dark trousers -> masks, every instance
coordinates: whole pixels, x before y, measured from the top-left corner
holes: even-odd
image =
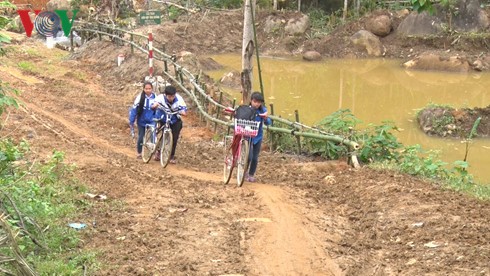
[[[183,126],[182,120],[179,120],[174,123],[175,124],[170,125],[170,127],[172,131],[173,141],[171,154],[170,159],[174,158],[177,144],[180,134],[181,130]]]
[[[260,153],[262,140],[257,143],[258,144],[253,144],[252,140],[251,142],[250,140],[251,146],[250,144],[249,159],[249,175],[252,176],[255,174],[257,168],[259,156]]]
[[[140,154],[142,153],[142,148],[143,140],[145,132],[145,126],[139,126],[138,124],[138,131],[137,148],[137,153]]]

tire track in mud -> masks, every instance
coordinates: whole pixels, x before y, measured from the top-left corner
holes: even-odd
[[[247,185],[256,192],[258,196],[267,207],[271,219],[271,223],[264,223],[252,241],[250,246],[257,275],[341,275],[341,270],[328,255],[322,247],[321,235],[321,231],[316,231],[311,227],[304,227],[307,223],[306,219],[301,215],[296,207],[288,202],[286,192],[279,187],[275,186],[260,184]]]

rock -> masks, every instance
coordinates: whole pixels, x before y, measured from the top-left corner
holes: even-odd
[[[71,10],[71,0],[51,0],[46,4],[46,8],[48,11],[61,10]]]
[[[306,31],[310,26],[310,21],[308,16],[306,15],[301,15],[301,17],[299,18],[295,18],[289,19],[285,27],[285,30],[287,34],[291,35],[304,34]]]
[[[275,33],[279,31],[284,23],[283,20],[282,20],[278,18],[274,18],[274,16],[270,15],[272,16],[268,16],[265,23],[264,30],[267,33]]]
[[[475,60],[472,64],[473,69],[479,71],[483,71],[487,69],[488,68],[488,64],[484,63],[481,59],[476,59],[478,60]]]
[[[366,24],[366,30],[376,35],[383,37],[387,35],[391,32],[392,26],[392,22],[388,15],[381,15],[376,17],[375,17],[368,20]]]
[[[403,64],[404,67],[408,69],[429,70],[443,71],[456,72],[469,72],[470,66],[466,58],[455,56],[446,57],[439,55],[431,53],[424,53],[418,57]]]
[[[409,15],[410,13],[411,12],[407,9],[401,9],[403,10],[396,11],[396,16],[399,18],[403,18]]]
[[[235,89],[240,89],[241,87],[241,76],[240,72],[236,71],[232,71],[227,73],[221,78],[220,82],[225,86]]]
[[[371,32],[364,30],[360,30],[352,36],[351,37],[350,39],[353,44],[367,51],[368,55],[373,56],[381,56],[382,54],[382,45],[378,37],[371,33]]]
[[[321,54],[319,52],[315,51],[308,51],[303,54],[303,59],[307,61],[318,61],[322,59]]]
[[[422,35],[437,34],[443,31],[441,25],[442,21],[438,18],[430,15],[426,12],[418,13],[416,12],[412,12],[401,22],[396,31],[399,34],[408,36],[409,35]]]
[[[489,25],[489,20],[485,12],[481,9],[480,4],[478,0],[468,0],[466,1],[458,1],[459,6],[458,11],[453,17],[453,29],[457,31],[465,32],[469,32],[480,31],[485,30]]]

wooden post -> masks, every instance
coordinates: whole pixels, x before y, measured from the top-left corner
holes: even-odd
[[[169,73],[168,72],[168,64],[167,60],[164,60],[164,68],[165,72]]]
[[[222,102],[223,93],[221,90],[220,92],[218,104],[219,103],[221,106]],[[219,117],[221,110],[219,105],[217,108],[216,117],[216,119],[219,119]],[[214,130],[215,134],[217,130],[217,124],[218,126],[217,122],[215,122]]]
[[[268,132],[270,145],[271,152],[275,150],[274,147],[274,135],[272,131],[270,132]],[[270,105],[270,114],[273,115],[274,115],[274,106],[272,102]],[[271,121],[271,125],[272,127],[274,122],[272,119]]]
[[[300,136],[297,136],[296,139],[297,139],[298,151],[298,155],[302,154],[301,153],[301,141]],[[298,110],[295,110],[295,116],[296,122],[300,123],[299,122],[299,114]]]
[[[236,102],[236,98],[233,99],[232,107],[234,110]],[[229,135],[230,131],[230,127],[228,124],[227,131],[227,135]],[[230,120],[234,119],[233,118],[233,114],[230,114]]]
[[[73,29],[71,29],[70,34],[70,43],[71,47],[70,51],[72,51],[73,53],[74,49],[74,36]]]

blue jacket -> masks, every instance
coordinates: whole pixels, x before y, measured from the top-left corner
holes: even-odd
[[[172,112],[179,111],[187,111],[186,103],[185,102],[183,98],[178,94],[177,93],[173,101],[173,102],[170,103],[164,95],[165,94],[161,94],[159,95],[158,95],[155,101],[159,103],[161,105],[165,107],[170,109]],[[166,119],[165,112],[161,109],[157,109],[156,117],[163,119],[161,120],[164,124]],[[170,124],[175,124],[179,119],[180,121],[180,114],[174,114],[170,119]]]
[[[258,115],[267,112],[267,108],[265,106],[261,105],[256,111],[255,116],[255,121],[260,121],[261,123],[260,122],[258,133],[256,137],[252,138],[252,141],[254,145],[263,140],[263,125],[271,125],[272,122],[270,118],[264,119]]]
[[[132,107],[130,110],[129,115],[129,121],[130,125],[134,125],[136,118],[138,126],[145,126],[148,124],[154,124],[153,119],[154,117],[155,119],[155,111],[151,109],[151,104],[152,106],[155,101],[156,97],[154,93],[153,93],[149,96],[145,96],[145,102],[142,114],[137,118],[137,113],[137,108],[139,105],[141,94],[139,94],[136,98]]]

